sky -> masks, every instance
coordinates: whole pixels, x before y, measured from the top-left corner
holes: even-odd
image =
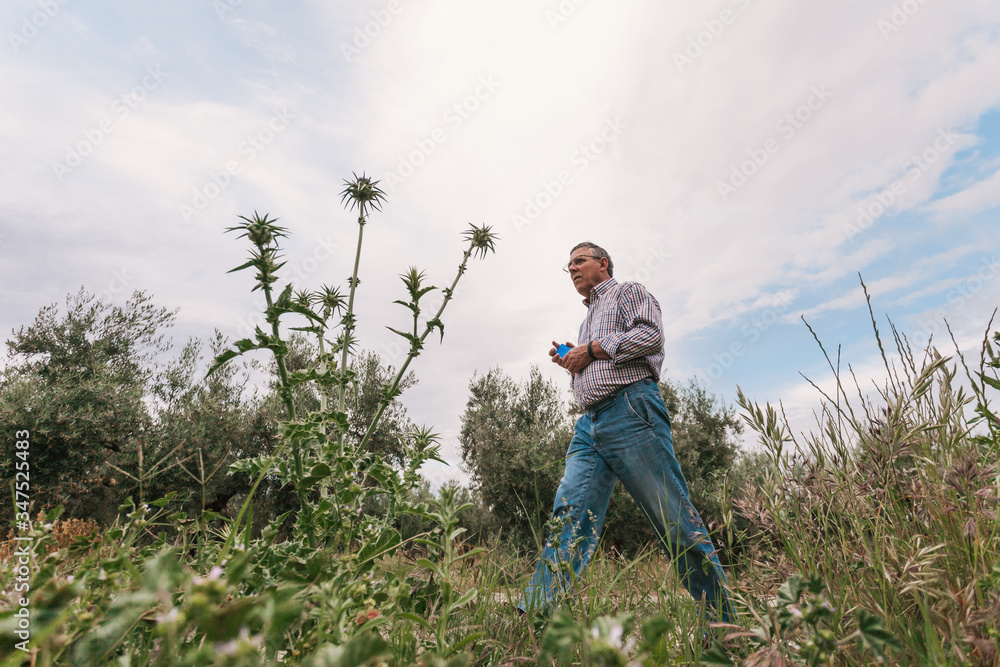
[[[122,0],[6,0],[0,8],[0,79],[7,94],[0,110],[0,279],[0,329],[5,336],[82,287],[112,303],[123,304],[133,290],[146,290],[158,305],[179,310],[171,335],[176,346],[218,330],[235,341],[260,321],[261,301],[249,273],[226,273],[246,257],[246,245],[223,231],[254,211],[271,213],[288,229],[286,277],[301,288],[345,284],[353,265],[357,226],[338,198],[344,179],[361,172],[380,180],[388,199],[364,231],[357,331],[363,344],[398,366],[404,351],[387,327],[409,326],[399,274],[416,265],[439,287],[453,279],[469,223],[490,225],[500,237],[495,254],[473,262],[444,316],[445,342],[431,344],[412,366],[420,383],[401,398],[413,420],[438,430],[449,465],[425,470],[432,483],[468,479],[460,464],[458,434],[472,376],[494,367],[523,380],[534,366],[568,389],[567,375],[547,357],[552,339],[575,341],[585,309],[562,268],[574,244],[587,239],[606,248],[615,262],[615,278],[645,283],[661,305],[665,326],[664,376],[683,383],[692,378],[730,404],[739,388],[756,402],[781,402],[795,430],[808,430],[821,398],[803,375],[825,386],[833,378],[804,318],[827,348],[873,387],[885,376],[861,285],[864,279],[882,333],[890,320],[918,347],[931,337],[952,354],[946,320],[962,352],[975,356],[1000,297],[1000,12],[988,1],[899,0],[662,2],[577,0],[293,2],[210,0],[135,3]]]

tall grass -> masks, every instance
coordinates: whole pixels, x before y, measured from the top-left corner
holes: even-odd
[[[756,527],[758,542],[740,569],[739,579],[746,598],[763,614],[761,602],[774,594],[776,584],[794,572],[822,580],[832,607],[830,625],[846,635],[858,626],[852,615],[861,610],[884,618],[886,630],[900,642],[891,659],[899,664],[996,664],[1000,629],[1000,526],[996,512],[1000,498],[998,421],[989,404],[987,392],[998,388],[996,356],[988,337],[984,341],[980,366],[974,371],[930,347],[916,352],[890,322],[893,355],[888,354],[873,315],[874,332],[885,368],[885,383],[868,388],[849,369],[845,375],[826,354],[836,385],[831,393],[822,390],[817,432],[796,437],[773,406],[760,407],[740,393],[739,402],[748,424],[758,435],[770,461],[761,484],[736,501],[737,510]],[[862,664],[864,656],[847,652],[843,664]],[[966,371],[970,390],[956,380],[959,365]],[[790,654],[792,650],[775,638],[768,646]]]

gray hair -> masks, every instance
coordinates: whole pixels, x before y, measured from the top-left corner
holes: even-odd
[[[576,245],[571,249],[570,254],[581,248],[590,248],[593,252],[593,256],[598,259],[604,258],[608,260],[608,269],[607,269],[609,277],[613,277],[614,264],[608,252],[601,247],[591,242],[586,241]]]

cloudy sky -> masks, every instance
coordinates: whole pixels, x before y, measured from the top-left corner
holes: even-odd
[[[136,288],[178,311],[175,344],[219,330],[231,338],[244,337],[260,306],[247,273],[227,274],[246,249],[223,229],[254,210],[278,216],[294,235],[286,246],[290,278],[303,287],[345,283],[353,262],[356,225],[338,201],[343,179],[363,171],[383,181],[389,201],[366,229],[358,329],[364,343],[398,364],[401,354],[386,326],[407,326],[398,273],[416,264],[439,286],[452,278],[468,223],[489,224],[502,236],[496,254],[472,266],[447,314],[444,346],[433,345],[413,366],[421,383],[404,398],[412,418],[440,430],[452,467],[429,470],[434,481],[459,476],[457,433],[472,373],[496,366],[521,379],[534,363],[563,383],[564,372],[548,363],[549,340],[574,340],[584,309],[562,268],[571,246],[582,239],[601,243],[615,258],[617,278],[640,280],[659,298],[667,330],[665,372],[676,380],[696,377],[730,402],[739,386],[756,401],[782,401],[796,426],[806,429],[819,398],[799,374],[829,381],[822,355],[800,317],[863,378],[883,375],[858,277],[866,281],[882,329],[887,316],[917,344],[944,336],[946,318],[964,350],[976,349],[1000,297],[1000,12],[987,0],[847,0],[819,3],[773,0],[675,2],[574,0],[303,2],[204,0],[135,3],[122,0],[6,0],[0,8],[0,75],[6,95],[0,110],[0,249],[3,289],[0,330],[9,332],[81,286],[119,304]]]

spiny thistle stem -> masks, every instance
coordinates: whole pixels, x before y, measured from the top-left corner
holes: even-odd
[[[338,410],[343,413],[346,406],[346,374],[348,366],[348,360],[351,337],[354,328],[353,315],[353,308],[356,289],[358,282],[358,276],[366,214],[366,203],[362,200],[359,204],[359,215],[358,220],[359,230],[355,261],[350,287],[347,310],[344,320],[343,343],[341,366],[342,380],[339,387],[339,393]],[[341,433],[338,438],[338,455],[343,455],[345,434]]]
[[[280,384],[279,392],[288,412],[288,421],[295,421],[296,413],[291,388],[288,381],[288,373],[284,353],[274,349],[274,353],[279,374]],[[299,441],[293,437],[290,441],[293,459],[293,464],[297,478],[301,480],[304,476],[304,471]],[[262,286],[269,312],[273,306],[272,293],[270,285],[267,281],[263,281]],[[277,315],[270,316],[272,327],[272,335],[275,341],[280,340],[279,319]],[[299,502],[300,511],[304,511],[307,506],[306,492],[297,488],[296,492]],[[310,523],[307,532],[307,536],[310,547],[315,547],[315,540]]]
[[[320,412],[325,414],[327,409],[327,392],[325,387],[321,385],[319,389]],[[317,334],[318,342],[318,346],[320,359],[322,359],[325,352],[324,337],[322,331]],[[326,486],[321,486],[320,491],[320,497],[325,499],[328,495],[328,490]],[[320,362],[318,370],[325,374],[327,370],[326,361]],[[324,421],[320,426],[320,432],[326,436],[326,425]]]
[[[247,237],[257,252],[252,252],[249,261],[229,271],[231,273],[251,268],[257,269],[257,285],[254,289],[263,291],[267,307],[267,320],[272,325],[270,338],[258,327],[256,344],[250,339],[238,341],[235,347],[216,357],[215,362],[209,370],[210,375],[232,358],[254,349],[271,349],[278,369],[278,393],[288,412],[288,421],[295,421],[295,405],[288,377],[288,368],[284,361],[288,351],[281,339],[279,324],[282,310],[275,308],[272,286],[278,279],[276,273],[284,264],[278,262],[278,239],[286,237],[286,230],[276,224],[277,220],[254,212],[253,217],[239,216],[243,222],[225,231],[230,232],[242,231],[241,237]],[[297,439],[290,442],[296,477],[303,479],[302,455]],[[300,509],[305,510],[307,498],[304,490],[297,490]],[[247,504],[257,488],[255,484],[247,499]],[[309,539],[310,546],[315,541],[310,530]]]
[[[229,351],[218,357],[210,373],[229,359],[251,349],[269,348],[274,354],[279,377],[278,392],[286,408],[289,422],[297,418],[285,358],[288,352],[281,340],[279,322],[281,313],[275,307],[272,286],[277,280],[276,272],[284,264],[278,262],[279,239],[286,236],[286,230],[275,224],[278,220],[269,218],[267,214],[262,216],[255,212],[253,217],[239,216],[244,222],[226,231],[242,231],[256,249],[248,262],[229,271],[234,272],[253,267],[257,269],[257,288],[263,291],[267,307],[266,318],[271,325],[271,339],[266,341],[267,335],[258,329],[259,342],[256,346],[249,340],[237,345],[239,351]],[[304,476],[300,447],[297,440],[292,439],[290,445],[295,473],[299,480]],[[296,489],[301,511],[307,507],[307,498],[304,490]],[[309,532],[309,543],[314,544],[313,534]]]
[[[351,280],[347,311],[343,319],[344,328],[342,336],[341,378],[338,394],[338,411],[344,413],[346,406],[346,387],[348,375],[348,362],[353,333],[355,326],[353,309],[356,290],[358,283],[358,275],[366,216],[369,209],[379,210],[386,194],[378,187],[378,181],[374,181],[363,173],[359,178],[355,172],[353,180],[345,181],[345,188],[341,194],[341,202],[349,205],[349,211],[357,205],[359,209],[358,223],[359,227],[357,247],[354,268]],[[346,433],[341,433],[338,438],[338,455],[343,455]]]
[[[296,412],[290,389],[288,385],[288,375],[287,366],[285,362],[285,355],[277,351],[274,352],[279,374],[280,384],[280,393],[288,413],[290,422],[296,420]],[[264,283],[263,288],[265,296],[267,308],[270,309],[273,307],[272,295],[270,285]],[[272,335],[275,340],[280,340],[280,335],[278,318],[274,317],[271,321],[272,329]]]
[[[325,388],[320,387],[319,395],[320,405],[320,411],[325,413],[327,408],[327,397]],[[325,353],[324,337],[323,337],[322,333],[317,334],[319,355],[321,359]],[[324,374],[327,370],[327,366],[325,360],[319,364],[318,370]],[[325,422],[321,427],[321,432],[325,434],[326,432]]]

